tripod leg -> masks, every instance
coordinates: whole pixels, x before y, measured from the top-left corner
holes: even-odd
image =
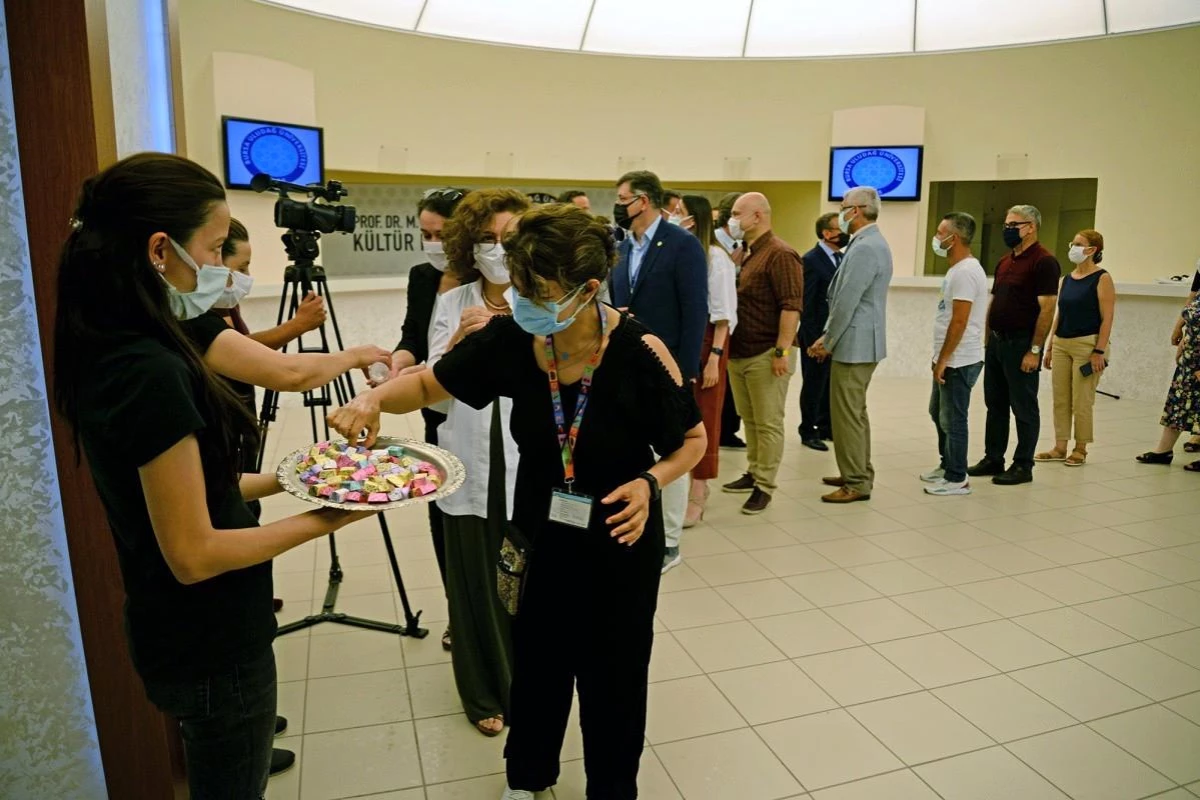
[[[419,627],[420,617],[423,612],[419,610],[414,614],[411,608],[397,560],[396,554],[384,514],[380,514],[378,518],[382,536],[388,555],[389,561],[396,584],[405,618],[405,635],[415,638],[423,638],[428,635],[428,630]]]
[[[324,274],[322,274],[317,281],[318,291],[324,298],[329,312],[328,314],[334,334],[334,339],[339,350],[344,350],[344,344],[340,333],[340,329],[334,309],[332,297],[328,290]],[[349,391],[349,397],[354,398],[356,391],[352,379],[348,372],[345,377]]]

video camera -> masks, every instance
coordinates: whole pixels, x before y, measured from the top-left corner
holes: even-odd
[[[263,172],[252,177],[250,185],[255,192],[276,191],[280,195],[274,207],[274,219],[277,227],[297,231],[328,233],[353,233],[356,225],[356,208],[348,205],[336,205],[337,201],[349,194],[340,182],[331,180],[324,187],[320,184],[301,185],[275,180]],[[312,195],[312,199],[306,202],[297,201],[288,197],[287,192],[298,192]]]

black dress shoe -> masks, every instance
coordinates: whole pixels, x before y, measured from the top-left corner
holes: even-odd
[[[275,726],[275,736],[278,736],[285,732],[288,726],[288,721],[286,717],[281,716],[277,716]]]
[[[822,439],[812,438],[805,439],[802,439],[802,445],[816,451],[827,452],[829,448]]]
[[[1004,463],[1002,459],[996,459],[985,457],[980,461],[967,469],[967,475],[974,477],[997,476],[1005,473]]]
[[[820,438],[825,441],[832,442],[834,438],[832,431],[827,430],[820,433]]]
[[[291,768],[296,763],[296,756],[294,752],[289,750],[274,748],[272,751],[269,771],[269,775],[272,776],[279,774]]]
[[[772,499],[770,495],[758,488],[754,488],[752,493],[742,507],[741,512],[748,515],[754,515],[759,514],[766,510]]]
[[[746,449],[747,445],[744,441],[735,435],[725,438],[723,437],[719,445],[721,449],[733,450]]]
[[[746,473],[737,480],[722,486],[723,491],[729,493],[750,493],[754,491],[756,487],[755,479],[750,473]]]
[[[1032,482],[1033,477],[1031,468],[1024,466],[1013,464],[1007,470],[1000,474],[993,477],[992,484],[1007,486],[1016,485]]]
[[[1173,451],[1161,452],[1149,451],[1136,457],[1137,462],[1145,464],[1170,465],[1173,460]]]

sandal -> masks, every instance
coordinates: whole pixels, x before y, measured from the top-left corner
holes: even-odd
[[[485,737],[493,738],[501,734],[504,729],[504,716],[501,714],[475,722],[475,726]],[[498,722],[499,728],[492,728],[487,723]]]
[[[1193,472],[1200,472],[1200,460],[1192,462],[1182,468],[1186,471]]]
[[[444,651],[450,652],[452,649],[451,629],[448,625],[441,638],[441,645]]]
[[[1082,466],[1086,463],[1087,453],[1076,449],[1071,454],[1071,455],[1064,459],[1064,465],[1068,467],[1075,467]]]
[[[1200,452],[1200,442],[1196,442],[1188,441],[1183,446],[1184,451],[1188,453],[1195,453]]]
[[[1136,457],[1136,460],[1140,463],[1147,464],[1170,465],[1173,460],[1173,451],[1159,452],[1149,451]]]
[[[1067,460],[1067,452],[1055,449],[1035,454],[1034,458],[1035,462],[1059,462]]]

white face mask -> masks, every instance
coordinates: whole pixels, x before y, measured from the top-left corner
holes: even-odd
[[[736,248],[736,239],[734,238],[722,228],[717,228],[715,232],[716,237],[721,245],[726,251],[731,253]],[[1200,265],[1198,265],[1198,269],[1200,269]]]
[[[739,240],[743,239],[745,233],[743,229],[739,218],[735,218],[731,217],[728,223],[728,228],[730,236],[735,240]]]
[[[1085,252],[1086,248],[1084,246],[1076,245],[1070,245],[1068,253],[1068,257],[1071,262],[1075,264],[1083,263],[1088,258]]]
[[[944,242],[935,234],[932,238],[931,242],[932,248],[935,254],[940,257],[946,257],[949,252],[949,248],[944,246]]]
[[[220,298],[213,304],[213,308],[220,309],[228,309],[236,307],[250,292],[254,281],[253,277],[241,272],[231,271],[232,286],[226,286]]]
[[[851,233],[849,226],[853,218],[848,215],[854,209],[850,208],[846,208],[839,213],[838,222],[840,230],[846,233]]]
[[[444,251],[442,241],[422,241],[422,247],[423,251],[429,262],[437,271],[445,273],[447,267],[447,257]]]
[[[505,260],[505,253],[503,245],[499,243],[476,244],[474,250],[476,266],[482,274],[485,279],[492,283],[499,284],[506,284],[510,282],[510,276]]]
[[[683,216],[676,214],[668,215],[667,222],[672,225],[681,226],[683,222]]]
[[[180,259],[197,274],[197,288],[190,292],[182,292],[167,280],[166,276],[160,273],[160,277],[166,285],[170,307],[177,319],[184,320],[196,318],[210,310],[222,295],[229,280],[230,270],[222,265],[207,265],[199,266],[181,245],[170,238],[170,242]]]

